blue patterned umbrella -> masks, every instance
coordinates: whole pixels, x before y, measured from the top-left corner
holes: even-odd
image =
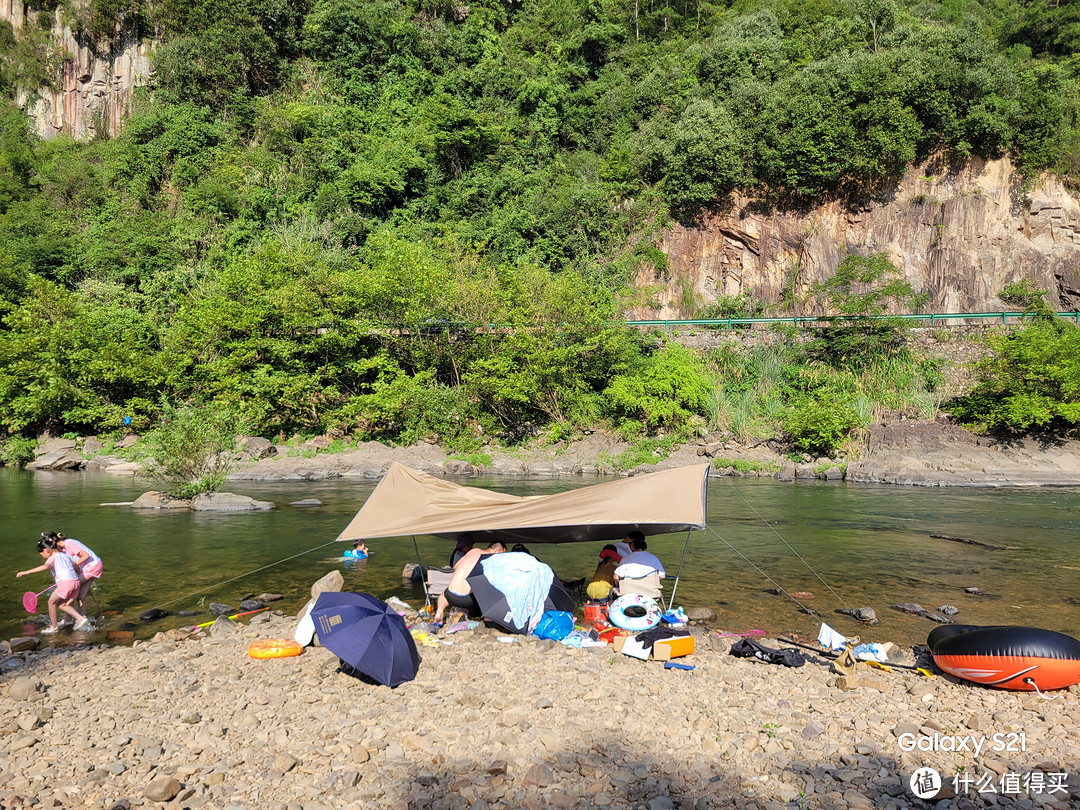
[[[402,617],[386,603],[367,593],[347,592],[322,592],[310,613],[321,645],[333,652],[345,663],[380,683],[392,687],[414,678],[420,663],[420,658],[414,641]]]

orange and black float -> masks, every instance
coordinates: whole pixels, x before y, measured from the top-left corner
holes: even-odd
[[[945,625],[930,632],[927,642],[936,664],[942,670],[959,678],[985,685],[1011,690],[1044,691],[1064,688],[1080,682],[1080,641],[1068,635],[1044,629],[1019,626],[995,626]]]

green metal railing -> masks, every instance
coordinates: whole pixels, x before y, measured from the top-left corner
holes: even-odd
[[[663,327],[666,332],[671,328],[687,326],[698,326],[730,329],[735,326],[765,324],[787,324],[795,326],[823,323],[830,323],[861,319],[863,316],[794,316],[790,317],[762,318],[680,319],[648,320],[633,320],[625,322],[631,326],[654,326]],[[1032,316],[1031,312],[989,312],[987,313],[938,313],[870,316],[870,318],[883,320],[894,319],[926,321],[930,326],[948,321],[965,321],[980,320],[998,321],[1005,326],[1009,318],[1022,320]],[[1080,311],[1054,313],[1057,317],[1072,320],[1080,327]]]

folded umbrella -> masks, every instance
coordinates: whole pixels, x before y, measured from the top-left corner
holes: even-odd
[[[367,593],[345,592],[324,592],[319,595],[310,614],[321,644],[333,652],[345,663],[378,682],[393,687],[414,678],[420,663],[420,658],[414,641],[402,617],[386,603]]]

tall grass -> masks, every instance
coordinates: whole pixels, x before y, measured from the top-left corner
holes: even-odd
[[[941,397],[933,391],[938,375],[936,363],[907,349],[870,359],[858,368],[836,367],[808,357],[791,335],[777,343],[744,350],[731,346],[713,350],[707,358],[713,386],[706,423],[713,429],[728,432],[740,441],[786,435],[797,421],[800,430],[813,429],[813,414],[820,413],[823,426],[831,418],[833,422],[825,442],[834,450],[841,445],[852,447],[870,425],[897,411],[928,419],[937,414]],[[834,441],[836,411],[848,413],[849,427],[844,438]]]

